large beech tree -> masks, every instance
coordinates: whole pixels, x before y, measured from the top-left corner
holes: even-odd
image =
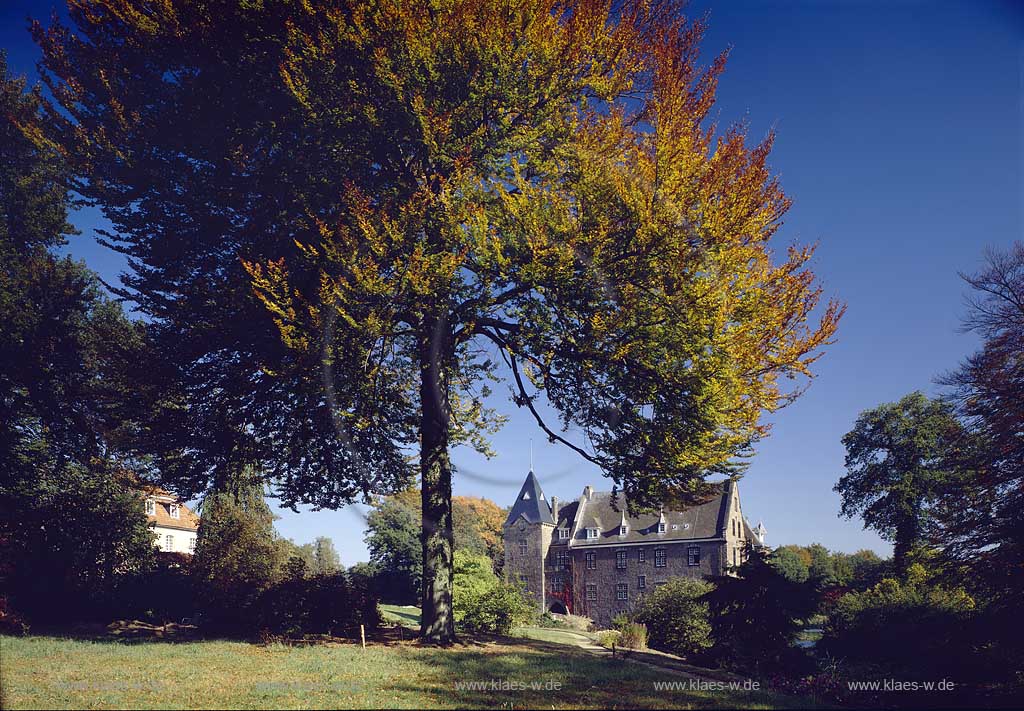
[[[128,289],[189,351],[170,349],[179,412],[215,410],[205,421],[228,455],[260,458],[287,500],[335,506],[359,494],[396,487],[407,445],[418,445],[423,527],[423,637],[441,643],[453,638],[451,447],[464,442],[486,451],[488,434],[501,420],[488,406],[486,383],[503,379],[544,432],[602,468],[635,505],[700,498],[707,473],[727,470],[767,430],[760,417],[796,397],[779,379],[803,375],[834,332],[841,308],[830,303],[811,321],[820,299],[806,248],[792,247],[779,259],[768,245],[790,203],[766,165],[773,138],[748,147],[743,126],[720,130],[707,120],[724,56],[701,68],[696,58],[703,25],[685,20],[677,2],[497,1],[282,3],[264,6],[226,2],[78,1],[72,13],[78,31],[37,29],[50,82],[66,113],[53,115],[56,141],[81,157],[82,190],[105,205],[139,273]],[[192,456],[212,440],[207,434],[185,447],[192,482],[212,473]],[[540,397],[551,403],[561,422],[545,421]]]

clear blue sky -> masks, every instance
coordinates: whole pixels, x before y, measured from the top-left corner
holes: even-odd
[[[1024,9],[1017,3],[877,2],[695,2],[690,14],[711,13],[706,57],[732,45],[731,59],[720,85],[718,109],[721,123],[747,118],[756,138],[773,126],[779,132],[772,163],[795,202],[777,241],[821,242],[814,265],[829,293],[849,304],[837,342],[817,366],[818,377],[801,400],[771,418],[775,426],[740,486],[747,517],[765,522],[771,544],[821,542],[829,548],[850,551],[867,547],[888,555],[890,547],[858,522],[838,519],[838,498],[830,490],[843,471],[842,438],[860,411],[918,389],[937,393],[932,381],[977,346],[973,338],[958,332],[964,288],[956,272],[976,270],[985,245],[1004,247],[1023,236],[1024,211]],[[529,441],[533,438],[535,468],[547,494],[575,498],[587,482],[605,489],[599,473],[567,451],[543,441],[528,418],[503,399],[511,421],[493,441],[497,457],[489,462],[468,451],[456,451],[456,494],[487,496],[506,506],[516,494],[529,465]],[[345,563],[366,559],[362,515],[356,507],[336,512],[284,513],[277,526],[283,534],[302,543],[320,534],[333,537]],[[7,0],[0,11],[0,47],[7,47],[14,70],[32,76],[37,52],[24,30],[24,15],[46,16],[56,3]],[[93,211],[76,218],[84,233],[69,248],[108,280],[115,280],[125,261],[93,242],[91,230],[100,222]]]

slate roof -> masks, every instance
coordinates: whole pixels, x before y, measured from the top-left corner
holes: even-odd
[[[719,487],[719,494],[707,502],[681,511],[663,511],[667,525],[665,533],[658,533],[659,511],[633,516],[626,515],[628,530],[625,536],[618,535],[623,512],[628,509],[624,498],[620,493],[613,505],[611,492],[595,492],[588,501],[585,496],[578,502],[560,508],[558,526],[572,525],[578,507],[582,506],[580,519],[571,539],[573,547],[593,545],[706,539],[721,537],[725,532],[725,523],[728,519],[733,483],[725,482]],[[598,539],[587,539],[585,528],[595,526],[599,528]]]
[[[528,474],[506,521],[505,526],[510,525],[522,516],[530,523],[555,523],[549,503],[545,498],[535,475],[532,470]]]

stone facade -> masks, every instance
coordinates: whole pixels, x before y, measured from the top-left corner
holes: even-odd
[[[606,628],[617,614],[631,610],[643,593],[674,577],[702,578],[727,574],[730,566],[741,564],[749,545],[762,545],[743,518],[736,482],[725,482],[719,485],[717,497],[684,511],[666,511],[630,517],[625,502],[587,486],[579,500],[560,506],[555,498],[548,502],[531,471],[504,526],[506,577],[521,584],[531,595],[541,611],[570,612],[590,617],[598,625]]]

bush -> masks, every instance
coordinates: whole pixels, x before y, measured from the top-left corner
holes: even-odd
[[[263,634],[295,637],[310,634],[322,634],[358,638],[361,624],[368,630],[376,629],[380,622],[376,598],[363,580],[349,580],[345,573],[335,572],[308,577],[294,576],[279,583],[264,592],[258,603],[258,626]]]
[[[644,624],[635,622],[628,622],[620,629],[619,646],[631,649],[635,649],[639,650],[646,649],[648,645],[648,629]]]
[[[514,627],[531,622],[535,616],[534,605],[520,589],[499,580],[488,557],[457,549],[454,556],[453,613],[457,629],[508,635]]]
[[[142,571],[151,570],[154,560],[153,534],[148,526],[141,497],[132,487],[133,479],[104,460],[94,460],[89,466],[46,464],[38,468],[0,473],[0,588],[14,610],[34,627],[90,621],[109,622],[119,586]]]
[[[486,632],[503,635],[509,635],[515,627],[531,623],[535,616],[534,605],[519,588],[500,581],[492,588],[479,594],[464,599],[458,618],[462,621],[457,623],[461,628],[469,631]]]
[[[649,633],[648,643],[653,648],[682,656],[691,656],[699,653],[711,646],[711,625],[709,619],[709,609],[705,597],[712,589],[711,585],[703,581],[685,578],[674,578],[643,595],[633,616],[633,620],[644,625]]]
[[[738,568],[736,576],[723,576],[715,579],[715,588],[707,596],[712,627],[712,646],[707,651],[707,659],[724,667],[762,674],[783,673],[790,675],[802,675],[813,671],[813,660],[801,649],[793,646],[800,628],[799,621],[813,614],[817,606],[817,593],[813,585],[791,581],[772,564],[765,552],[753,550],[747,560]]]
[[[961,589],[950,590],[926,583],[921,566],[911,566],[907,580],[885,579],[867,591],[848,593],[838,600],[819,647],[824,652],[879,675],[907,678],[960,678],[971,665],[969,657],[972,645],[967,638],[971,626],[974,601]]]
[[[597,643],[601,646],[608,649],[620,646],[619,643],[621,636],[621,632],[618,630],[606,630],[599,633],[597,637]]]
[[[30,627],[15,611],[11,610],[6,596],[0,594],[0,634],[16,636],[24,636],[28,634]]]
[[[569,614],[563,615],[555,613],[554,618],[561,621],[570,629],[582,632],[586,632],[593,627],[593,622],[590,618],[580,615]]]
[[[106,615],[112,619],[138,619],[157,624],[181,621],[194,615],[197,603],[196,582],[190,573],[191,556],[183,553],[157,552],[155,563],[150,569],[138,572],[124,579],[118,587],[109,604]]]

